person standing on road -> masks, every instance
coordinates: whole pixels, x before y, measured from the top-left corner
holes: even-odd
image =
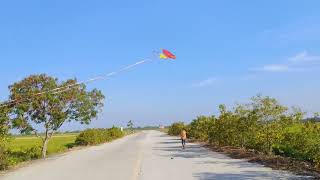
[[[182,144],[182,148],[185,149],[186,141],[187,137],[187,133],[185,129],[183,129],[180,134]]]

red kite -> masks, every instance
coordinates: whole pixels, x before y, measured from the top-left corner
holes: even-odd
[[[160,53],[160,58],[163,59],[169,59],[167,58],[172,59],[176,59],[176,56],[169,51],[164,49],[163,48],[161,55]]]

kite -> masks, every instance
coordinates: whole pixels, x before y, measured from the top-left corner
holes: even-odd
[[[160,53],[159,58],[162,59],[176,59],[176,56],[169,51],[165,49],[162,49],[162,53]]]

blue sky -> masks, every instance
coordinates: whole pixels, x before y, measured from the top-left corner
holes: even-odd
[[[258,93],[275,97],[288,106],[299,106],[310,113],[320,111],[319,91],[320,49],[319,43],[320,39],[320,2],[315,0],[303,1],[294,0],[244,1],[233,1],[229,0],[219,1],[208,0],[196,1],[172,1],[168,0],[156,1],[145,0],[131,1],[118,0],[100,1],[58,0],[54,1],[34,0],[24,1],[4,1],[0,3],[0,99],[5,100],[8,95],[7,86],[31,74],[46,73],[62,80],[75,77],[82,81],[97,75],[105,74],[148,57],[156,50],[163,48],[171,49],[177,56],[177,60],[173,62],[165,61],[156,61],[141,65],[132,70],[123,73],[108,80],[92,83],[88,87],[101,89],[107,97],[103,112],[98,119],[93,121],[90,127],[107,127],[113,125],[125,125],[128,120],[133,120],[136,125],[147,125],[168,124],[174,121],[189,121],[201,114],[206,115],[216,113],[217,105],[223,103],[228,105],[245,102],[252,96]],[[67,124],[63,129],[77,129],[82,127],[76,124]]]

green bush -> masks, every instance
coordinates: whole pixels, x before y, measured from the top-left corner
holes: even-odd
[[[171,135],[175,136],[180,134],[181,131],[185,128],[186,128],[186,127],[183,122],[176,122],[178,123],[174,123],[169,127],[168,132],[168,134]]]
[[[124,136],[125,135],[124,132],[122,132],[120,128],[115,127],[111,127],[113,128],[107,129],[107,133],[108,137],[111,137],[111,140],[120,138]]]
[[[104,135],[105,131],[104,129],[89,129],[80,133],[77,137],[75,143],[78,145],[85,145],[83,146],[91,145],[95,145],[100,144],[106,141],[106,136]]]
[[[281,105],[276,99],[269,97],[264,97],[259,95],[252,98],[248,104],[240,105],[236,105],[232,110],[228,110],[225,105],[219,105],[220,114],[217,118],[201,116],[194,120],[186,126],[181,122],[173,123],[169,128],[168,135],[178,135],[183,128],[187,128],[188,136],[198,140],[205,141],[222,146],[230,146],[244,148],[261,152],[267,154],[273,154],[290,157],[305,161],[313,162],[316,166],[320,168],[320,124],[315,121],[310,121],[306,122],[302,121],[304,113],[296,108],[292,108],[290,112],[286,106]]]
[[[8,154],[6,148],[4,146],[0,145],[0,170],[2,170],[6,169],[9,165]]]
[[[283,137],[280,144],[274,147],[274,152],[281,155],[291,157],[302,160],[310,161],[320,165],[319,156],[320,158],[320,125],[316,123],[312,122],[307,122],[309,123],[304,123],[296,124],[292,126],[287,128],[283,133]]]
[[[119,128],[113,127],[114,128],[106,129],[89,129],[82,132],[77,136],[76,141],[75,140],[76,145],[80,145],[84,146],[91,145],[96,145],[111,141],[115,139],[116,139],[120,138],[124,136],[124,134]]]
[[[6,146],[9,139],[8,137],[9,121],[9,109],[6,107],[1,107],[0,110],[0,170],[2,170],[7,168],[9,164],[8,157],[7,148]]]
[[[21,162],[37,159],[41,158],[41,156],[42,150],[40,146],[34,146],[36,147],[27,148],[23,148],[18,151],[10,151],[9,149],[8,154],[9,164],[11,165],[15,165]]]
[[[199,117],[191,122],[191,123],[188,127],[188,134],[189,138],[191,138],[196,139],[202,141],[207,141],[209,138],[209,134],[210,130],[213,126],[215,121],[215,117],[209,117],[201,116]]]

